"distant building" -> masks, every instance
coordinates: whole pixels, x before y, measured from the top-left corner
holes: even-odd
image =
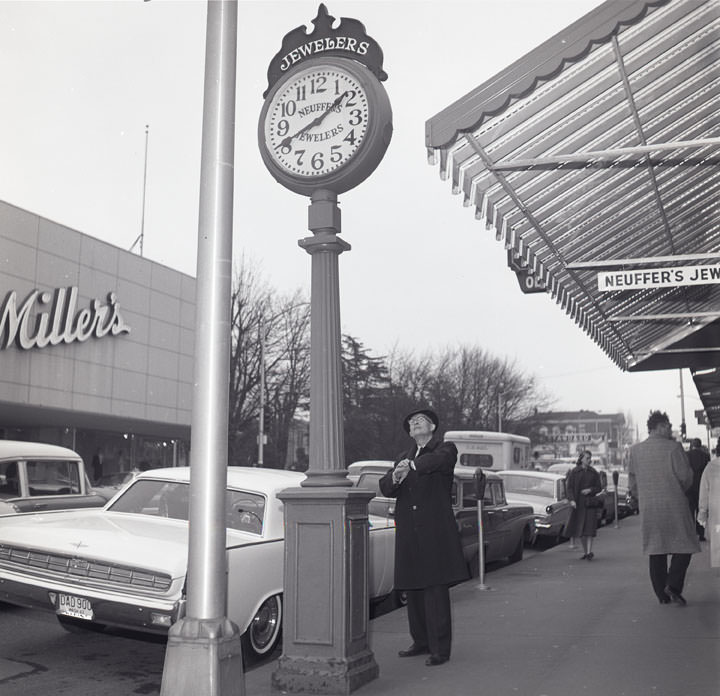
[[[188,463],[190,437],[195,313],[195,279],[179,272],[19,208],[0,201],[0,427],[0,438],[61,444],[77,451],[84,459],[92,478],[136,466],[170,466]]]
[[[593,453],[595,463],[602,466],[622,467],[625,444],[629,444],[625,417],[623,413],[604,414],[586,410],[537,413],[527,418],[523,423],[523,429],[530,438],[533,452],[537,452],[541,460],[575,457],[580,450],[587,449]]]

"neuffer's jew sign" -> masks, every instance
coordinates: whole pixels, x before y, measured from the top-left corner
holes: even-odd
[[[0,350],[5,349],[14,343],[18,348],[26,350],[64,343],[83,342],[92,337],[101,338],[108,335],[115,336],[121,333],[130,333],[130,328],[122,318],[114,292],[108,292],[106,304],[97,299],[92,299],[87,307],[78,308],[78,287],[68,287],[47,291],[33,290],[23,301],[18,302],[17,291],[10,291],[0,306]]]
[[[603,291],[636,290],[658,287],[670,287],[709,284],[720,284],[720,264],[712,265],[690,266],[622,271],[602,272],[598,273],[598,290]]]

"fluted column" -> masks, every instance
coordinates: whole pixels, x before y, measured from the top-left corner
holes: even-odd
[[[339,294],[339,255],[352,247],[337,236],[340,232],[341,219],[336,193],[326,190],[319,190],[312,194],[308,226],[314,236],[303,239],[298,244],[312,256],[311,287],[311,359],[309,468],[303,486],[350,486],[351,482],[347,479],[344,461],[340,309]]]

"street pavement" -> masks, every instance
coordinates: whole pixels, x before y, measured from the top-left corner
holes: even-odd
[[[486,590],[475,579],[453,588],[453,650],[451,660],[442,666],[425,667],[424,657],[398,658],[397,651],[409,646],[406,610],[394,611],[370,621],[370,643],[380,670],[379,678],[355,691],[360,696],[656,696],[717,696],[720,692],[720,570],[710,568],[707,545],[692,559],[684,592],[688,606],[658,604],[650,585],[646,558],[641,552],[639,517],[631,517],[598,531],[592,561],[580,560],[583,551],[569,549],[567,542],[513,565],[500,568],[485,576]],[[271,672],[277,667],[274,661],[245,674],[246,696],[271,696]]]
[[[360,696],[712,696],[720,695],[720,569],[710,569],[707,545],[692,559],[684,593],[689,606],[660,605],[651,590],[646,559],[641,552],[638,516],[598,530],[592,562],[580,560],[581,550],[570,550],[567,543],[529,555],[521,562],[494,569],[484,577],[488,589],[478,589],[477,578],[452,589],[454,640],[451,661],[438,667],[425,667],[424,656],[400,659],[396,652],[410,645],[405,609],[393,611],[370,621],[370,643],[380,670],[380,677],[354,692]],[[66,634],[51,614],[20,610],[0,613],[0,696],[123,696],[160,694],[165,643],[109,634]],[[274,660],[247,670],[244,689],[238,684],[237,696],[271,696],[271,676],[278,663]]]

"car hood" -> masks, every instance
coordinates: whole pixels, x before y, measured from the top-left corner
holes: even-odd
[[[147,568],[165,572],[176,578],[185,576],[187,564],[187,522],[149,516],[107,512],[96,510],[84,510],[53,513],[22,514],[1,518],[0,523],[0,543],[29,548],[44,552],[67,555],[127,566]]]
[[[545,515],[547,514],[546,510],[547,506],[559,502],[548,498],[530,495],[518,494],[510,494],[506,492],[506,500],[510,503],[522,504],[531,506],[536,515]]]

